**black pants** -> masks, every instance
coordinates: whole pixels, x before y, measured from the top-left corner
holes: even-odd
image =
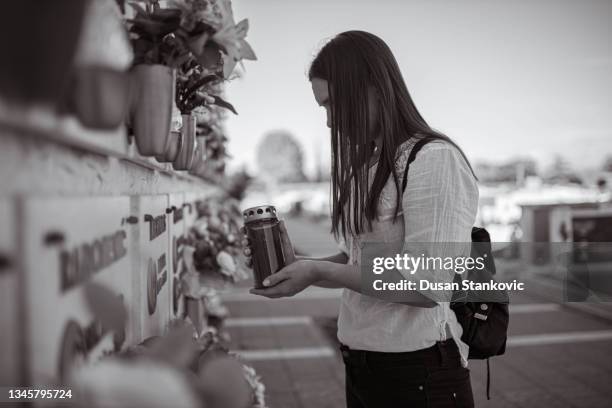
[[[430,348],[411,352],[392,353],[352,350],[345,346],[341,346],[346,372],[346,396],[348,408],[377,408],[430,407],[434,408],[457,407],[474,407],[469,370],[462,367],[456,344],[453,339],[438,343]]]

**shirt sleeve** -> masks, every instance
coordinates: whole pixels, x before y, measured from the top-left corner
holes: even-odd
[[[445,142],[431,142],[422,148],[410,165],[407,184],[402,200],[402,207],[404,219],[404,230],[403,255],[421,258],[421,266],[411,271],[400,270],[405,279],[416,282],[416,289],[424,295],[437,302],[449,301],[452,291],[432,289],[430,284],[427,289],[422,287],[421,280],[432,284],[449,283],[453,281],[455,270],[448,262],[470,255],[471,241],[471,230],[476,216],[478,201],[478,187],[467,163],[457,148]],[[404,154],[402,158],[404,162],[401,167],[403,171],[408,154]]]

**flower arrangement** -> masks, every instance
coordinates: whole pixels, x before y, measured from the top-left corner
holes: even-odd
[[[191,56],[195,57],[198,63],[208,71],[221,74],[223,78],[228,80],[235,67],[236,63],[244,59],[256,60],[256,55],[245,39],[249,26],[247,18],[235,24],[230,0],[169,0],[169,7],[161,7],[159,0],[140,0],[129,3],[136,13],[135,18],[126,19],[136,57],[135,63],[162,64],[173,67],[178,67],[187,61]]]
[[[198,205],[198,212],[199,218],[189,232],[186,245],[188,253],[192,247],[193,254],[193,267],[200,275],[225,282],[235,282],[248,277],[246,269],[242,266],[243,262],[236,262],[237,258],[241,256],[242,247],[239,241],[240,233],[240,212],[236,202],[229,200],[211,199]]]
[[[161,162],[172,162],[176,170],[191,170],[195,166],[201,167],[205,153],[204,141],[198,141],[194,132],[192,112],[195,108],[217,106],[231,111],[236,114],[235,108],[221,97],[221,82],[229,79],[237,63],[243,59],[256,60],[254,52],[245,39],[248,29],[248,19],[235,23],[230,0],[168,0],[163,8],[159,0],[140,0],[129,3],[136,16],[126,19],[134,52],[135,75],[135,85],[133,108],[133,128],[140,154],[155,156]],[[172,106],[168,99],[173,100],[181,115],[182,131],[170,135],[172,119]],[[161,92],[154,91],[156,84],[163,84]],[[167,86],[168,81],[174,82],[171,87]],[[143,65],[152,69],[142,69]]]
[[[210,327],[199,334],[189,319],[176,319],[170,322],[164,334],[146,339],[140,343],[103,357],[94,362],[85,358],[82,364],[69,366],[61,384],[74,390],[75,403],[79,406],[98,407],[122,407],[133,406],[194,408],[198,407],[215,408],[265,408],[264,395],[265,388],[254,370],[240,361],[238,356],[229,353],[216,329]],[[94,316],[105,324],[109,330],[118,331],[127,323],[127,312],[122,302],[109,290],[97,284],[88,284],[86,296]]]
[[[222,302],[218,292],[213,289],[207,293],[207,294],[204,298],[205,309],[207,313],[208,321],[209,325],[216,328],[217,330],[221,330],[222,326],[222,322],[226,319],[229,314],[229,312],[227,308]]]
[[[181,33],[189,47],[203,67],[210,69],[220,69],[224,78],[228,79],[233,71],[236,63],[243,59],[256,60],[255,54],[245,38],[249,27],[248,20],[245,19],[236,24],[234,20],[233,12],[230,0],[171,0],[170,4],[182,11]]]
[[[253,395],[254,399],[253,408],[266,408],[267,406],[265,402],[265,387],[260,377],[256,373],[255,369],[243,363],[243,368],[245,377],[248,383],[253,391]]]
[[[222,303],[217,290],[226,288],[229,284],[248,278],[249,272],[242,257],[242,248],[239,241],[240,233],[241,214],[236,200],[224,195],[210,198],[206,201],[198,203],[196,209],[198,217],[182,245],[181,268],[184,272],[181,277],[179,285],[181,293],[185,297],[187,313],[192,319],[199,331],[207,324],[217,328],[223,336],[227,337],[222,330],[224,321],[228,314],[228,310]]]

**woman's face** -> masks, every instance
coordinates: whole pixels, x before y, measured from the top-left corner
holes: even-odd
[[[325,108],[327,117],[327,126],[331,129],[331,110],[328,86],[328,82],[325,80],[317,78],[313,78],[311,81],[311,85],[316,102],[321,106]],[[369,95],[369,101],[368,108],[370,129],[368,130],[372,133],[377,133],[379,129],[378,116],[378,107],[376,95],[374,88],[370,87],[368,88]]]
[[[313,78],[311,81],[312,90],[316,101],[318,105],[325,108],[327,117],[327,126],[331,129],[331,111],[329,95],[328,88],[328,82],[325,80],[317,78]]]

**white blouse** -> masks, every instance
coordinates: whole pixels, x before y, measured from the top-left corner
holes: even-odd
[[[425,250],[427,255],[446,254],[452,249],[455,256],[470,256],[471,229],[475,220],[479,193],[476,181],[461,154],[455,147],[445,141],[432,141],[424,146],[410,165],[407,186],[402,198],[402,210],[395,224],[393,218],[395,204],[396,188],[391,175],[381,193],[378,211],[379,219],[372,222],[372,230],[356,236],[349,236],[346,243],[340,242],[340,248],[349,256],[349,264],[359,265],[364,242],[385,242],[400,241],[403,234],[404,252],[411,253],[411,244],[418,245],[419,251]],[[463,365],[467,367],[468,346],[461,341],[462,329],[448,303],[442,302],[431,308],[423,308],[388,302],[345,289],[342,296],[338,322],[338,340],[353,349],[389,352],[415,351],[433,346],[436,341],[452,338],[458,343]],[[400,146],[395,170],[401,183],[404,168],[410,151],[415,142],[411,139]],[[438,281],[452,282],[454,271],[419,271],[430,274],[427,279]],[[370,184],[376,170],[376,164],[369,169]],[[405,279],[415,280],[414,276],[400,270]],[[443,243],[462,243],[450,246]]]

